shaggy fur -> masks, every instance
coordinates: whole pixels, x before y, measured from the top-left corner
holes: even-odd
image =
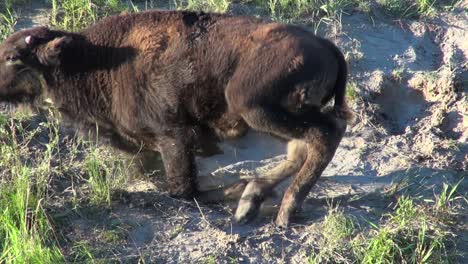
[[[329,41],[318,37],[299,27],[267,22],[254,18],[180,11],[150,11],[141,13],[107,17],[80,33],[51,30],[41,27],[19,31],[8,38],[0,47],[0,100],[30,101],[43,96],[51,98],[60,111],[73,120],[100,126],[125,145],[142,146],[161,153],[169,185],[169,194],[179,197],[207,196],[196,191],[196,171],[194,159],[194,146],[205,140],[205,134],[214,134],[219,140],[240,137],[250,128],[272,134],[292,142],[288,156],[299,157],[293,166],[282,164],[270,179],[252,181],[242,193],[243,185],[236,185],[234,189],[224,190],[222,195],[231,195],[233,191],[243,194],[235,217],[242,223],[252,218],[269,190],[285,177],[298,173],[285,195],[277,220],[278,225],[287,225],[292,214],[298,208],[313,185],[332,158],[346,128],[347,111],[344,99],[347,72],[346,63],[340,51]],[[335,101],[333,110],[323,112],[322,107],[334,97]]]

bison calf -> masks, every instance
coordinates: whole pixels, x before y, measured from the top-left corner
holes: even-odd
[[[162,153],[170,195],[181,197],[198,197],[208,200],[229,196],[241,197],[235,216],[239,222],[248,221],[255,216],[263,200],[278,183],[287,177],[296,174],[285,194],[276,221],[277,225],[286,226],[295,209],[299,209],[306,196],[332,158],[345,131],[347,110],[344,97],[346,84],[347,68],[342,54],[330,41],[317,37],[303,28],[264,21],[256,18],[177,11],[149,11],[141,13],[107,17],[79,33],[74,33],[38,27],[19,31],[4,41],[0,47],[0,100],[33,103],[44,97],[51,98],[63,115],[85,124],[96,124],[121,141]],[[272,134],[289,141],[288,160],[260,178],[245,184],[240,183],[225,189],[206,193],[197,192],[194,148],[206,133],[212,133],[220,139],[241,137],[249,128]],[[323,110],[324,105],[334,97],[333,110]]]

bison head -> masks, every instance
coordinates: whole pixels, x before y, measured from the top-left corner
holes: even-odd
[[[19,31],[8,37],[0,46],[0,101],[19,103],[32,103],[44,93],[45,79],[44,73],[52,67],[58,66],[62,48],[71,41],[71,37],[66,35],[58,31],[51,31],[44,27],[37,27],[35,28]]]

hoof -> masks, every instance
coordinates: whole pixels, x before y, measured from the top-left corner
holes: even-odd
[[[289,226],[290,216],[284,213],[282,213],[280,212],[277,217],[275,223],[277,227],[282,228],[287,228]]]
[[[245,224],[253,220],[257,215],[262,201],[258,199],[249,199],[241,198],[235,214],[235,219],[237,223],[241,224]]]
[[[261,186],[263,185],[255,180],[248,183],[240,199],[235,215],[235,219],[239,224],[244,224],[252,220],[258,215],[259,211],[261,205],[265,199],[273,194],[272,190],[265,190],[265,186]]]

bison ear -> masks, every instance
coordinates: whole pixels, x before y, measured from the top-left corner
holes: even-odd
[[[46,43],[41,55],[39,59],[41,63],[47,66],[56,66],[60,64],[60,58],[63,51],[66,47],[72,40],[73,39],[69,36],[61,36],[63,37],[58,37],[53,39],[47,43]]]
[[[35,44],[36,40],[36,38],[31,35],[29,35],[25,37],[25,42],[27,45],[31,45],[30,46]]]
[[[46,41],[52,39],[51,32],[47,27],[37,27],[26,31],[30,34],[24,38],[24,42],[30,47],[33,47]]]

